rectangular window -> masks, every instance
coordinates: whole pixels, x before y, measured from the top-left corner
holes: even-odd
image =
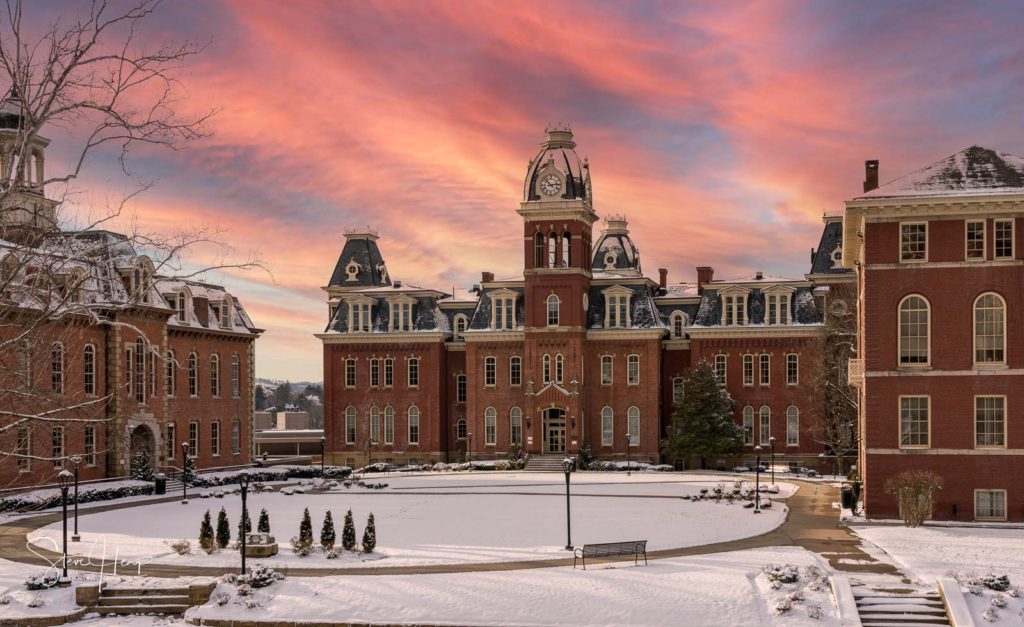
[[[629,317],[628,313],[630,296],[625,294],[619,295],[607,295],[607,311],[606,315],[608,323],[608,328],[629,328]]]
[[[189,452],[191,456],[199,456],[199,422],[189,422]]]
[[[408,413],[408,443],[411,445],[419,445],[419,431],[420,417],[418,408],[412,407]]]
[[[522,445],[522,412],[517,408],[513,408],[510,420],[510,440],[512,445]]]
[[[372,323],[371,305],[368,303],[350,303],[350,331],[355,332],[370,332]]]
[[[789,320],[789,294],[771,294],[767,296],[768,325],[788,324]]]
[[[148,368],[147,374],[149,389],[149,397],[153,399],[156,395],[157,363],[157,353],[154,351],[149,351]]]
[[[723,297],[722,324],[730,326],[735,325],[745,325],[746,321],[746,305],[747,299],[745,295],[729,295]]]
[[[86,466],[92,467],[96,466],[96,427],[87,424],[84,429],[84,454],[83,456]]]
[[[233,398],[240,398],[240,360],[238,355],[232,356],[231,371],[231,378],[232,394]]]
[[[925,261],[927,257],[927,223],[900,223],[900,230],[901,236],[900,261]]]
[[[231,443],[233,455],[239,455],[241,451],[240,444],[240,423],[238,420],[234,420],[232,424]]]
[[[672,382],[672,404],[677,406],[683,402],[684,396],[684,379],[681,377],[675,377]]]
[[[976,448],[1005,447],[1005,410],[1006,398],[1002,396],[975,396],[976,411]]]
[[[787,385],[797,385],[799,381],[799,356],[796,354],[787,354]]]
[[[351,445],[356,443],[356,422],[357,414],[354,407],[350,407],[346,409],[345,422],[345,443]]]
[[[966,249],[965,256],[967,260],[985,260],[985,220],[972,220],[965,223],[966,229]]]
[[[380,410],[376,407],[371,407],[370,412],[370,434],[371,444],[374,444],[380,441]]]
[[[419,383],[419,358],[410,358],[408,361],[408,387],[413,388],[418,387]]]
[[[485,413],[485,445],[491,446],[496,445],[496,412],[492,409]]]
[[[494,328],[498,330],[515,330],[514,319],[514,310],[515,300],[512,298],[495,298],[494,303],[495,310],[494,317]]]
[[[754,355],[746,354],[742,356],[743,380],[743,386],[754,386]]]
[[[1006,490],[975,490],[975,519],[980,521],[987,520],[1006,520]]]
[[[346,388],[355,388],[357,383],[357,363],[356,359],[350,359],[345,360],[345,384]]]
[[[496,357],[485,357],[485,370],[484,385],[487,387],[492,387],[496,386]]]
[[[372,358],[370,361],[370,387],[379,387],[380,383],[380,360],[376,358]]]
[[[144,346],[141,342],[137,342],[135,358],[135,380],[134,387],[136,402],[143,405],[146,401],[146,381],[145,374],[146,350]]]
[[[166,356],[165,373],[165,389],[167,397],[174,397],[176,392],[175,371],[176,366],[175,361],[175,355],[173,351],[169,351]]]
[[[724,354],[717,354],[714,358],[714,364],[713,368],[715,377],[718,384],[723,386],[726,385],[727,379],[726,373],[727,361],[727,356]]]
[[[178,446],[175,433],[175,423],[168,423],[166,426],[166,456],[168,460],[174,460],[176,457],[176,453]]]
[[[930,416],[930,398],[926,396],[902,396],[900,400],[900,448],[917,447],[928,447],[930,443],[930,430],[929,426]]]
[[[995,259],[1011,259],[1015,257],[1014,248],[1014,220],[1010,219],[994,220]]]
[[[466,375],[456,375],[456,402],[462,404],[467,403],[467,379]]]
[[[601,357],[601,386],[609,386],[613,384],[613,357],[609,355],[605,355]]]
[[[133,396],[134,370],[134,362],[135,364],[133,349],[127,347],[125,355],[125,375],[124,380],[126,393],[129,398]]]
[[[17,430],[15,452],[17,460],[17,468],[20,473],[31,472],[31,433],[28,427],[19,427]]]
[[[216,456],[220,456],[220,423],[216,421],[211,423],[211,438],[210,442],[212,455]]]
[[[215,355],[211,356],[210,381],[211,396],[218,399],[220,396],[220,386],[219,367],[220,363],[219,356]]]
[[[51,349],[51,390],[57,394],[64,394],[64,351],[63,346],[59,344],[55,344]]]
[[[388,388],[393,387],[394,369],[394,358],[388,358],[384,360],[384,373],[383,387]]]
[[[84,376],[84,392],[88,395],[94,395],[96,391],[95,383],[96,379],[96,370],[95,347],[90,344],[85,347],[83,368]]]
[[[517,356],[510,357],[510,386],[521,386],[522,376],[521,358]]]
[[[403,332],[407,332],[412,331],[412,303],[391,303],[391,325],[392,331]]]
[[[639,385],[640,381],[640,359],[639,355],[629,355],[627,359],[627,384],[634,386]]]
[[[759,357],[759,384],[762,386],[766,386],[770,385],[770,354],[761,354]]]
[[[53,459],[53,468],[62,468],[65,448],[65,432],[63,426],[57,426],[52,428],[52,447],[51,456]]]

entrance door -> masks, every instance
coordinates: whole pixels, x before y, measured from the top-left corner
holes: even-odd
[[[563,454],[566,450],[566,432],[565,411],[560,409],[548,409],[545,413],[545,453],[554,454]]]

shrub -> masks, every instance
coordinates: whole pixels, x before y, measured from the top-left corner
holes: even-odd
[[[926,520],[931,517],[934,507],[934,492],[942,488],[942,479],[936,473],[926,470],[908,470],[888,479],[885,484],[886,492],[897,497],[901,517],[907,527],[918,527]]]
[[[192,546],[190,541],[186,539],[182,539],[169,543],[169,545],[176,554],[181,555],[187,555],[191,553]]]
[[[204,515],[201,525],[199,535],[199,547],[208,554],[213,552],[216,548],[216,544],[209,510],[207,510]]]
[[[216,533],[216,541],[218,548],[226,548],[230,542],[230,527],[227,515],[225,509],[222,507],[218,515]]]
[[[343,548],[350,551],[355,549],[356,543],[356,531],[354,525],[353,515],[351,509],[349,509],[346,514],[344,520],[342,543]]]
[[[301,542],[307,543],[312,547],[313,539],[313,534],[310,514],[308,508],[305,508],[302,521],[300,523],[300,528],[298,537]]]
[[[45,573],[35,576],[31,576],[26,579],[25,584],[26,588],[31,591],[47,589],[52,587],[57,584],[58,576],[54,573]]]
[[[45,606],[45,601],[42,595],[34,595],[27,603],[26,605],[31,608],[37,608]]]
[[[132,480],[120,480],[115,482],[96,484],[87,484],[80,487],[78,499],[78,503],[87,503],[143,495],[150,495],[154,493],[154,483]],[[46,509],[61,505],[62,501],[60,489],[48,488],[26,492],[0,498],[0,513],[15,511],[26,511]],[[69,493],[68,505],[75,503],[73,495]]]
[[[320,534],[320,544],[325,550],[329,550],[333,549],[336,539],[336,533],[333,521],[332,513],[328,510],[325,515],[325,516]]]
[[[799,579],[799,572],[796,566],[789,564],[782,565],[768,564],[762,569],[767,578],[771,582],[776,581],[780,583],[796,583]]]
[[[576,458],[578,466],[580,470],[588,470],[590,466],[594,461],[594,456],[590,445],[589,440],[584,440],[583,444]]]
[[[326,559],[337,559],[340,554],[337,549],[332,547],[326,553]]]
[[[510,447],[507,456],[508,468],[515,470],[522,469],[525,465],[525,454],[520,444],[514,443]]]
[[[371,512],[367,521],[367,525],[364,531],[362,542],[363,553],[371,553],[374,551],[376,544],[376,537],[374,516]]]
[[[252,526],[250,517],[249,516],[248,509],[247,507],[244,513],[244,518],[239,521],[237,538],[240,543],[243,536],[241,535],[252,532]]]
[[[807,608],[807,613],[809,618],[816,620],[820,620],[823,615],[823,608],[819,605],[809,605]]]
[[[8,594],[4,593],[0,595],[0,605],[7,605],[11,602],[11,598]]]
[[[260,513],[257,525],[257,531],[263,533],[271,533],[269,515],[266,509],[262,508]]]
[[[238,578],[243,585],[247,585],[253,588],[264,588],[279,580],[284,579],[284,575],[278,572],[273,568],[265,564],[260,563],[254,567],[249,569],[249,573]]]
[[[252,586],[244,582],[240,582],[236,588],[236,594],[240,597],[246,597],[252,595]]]
[[[225,606],[230,600],[230,595],[225,592],[221,591],[214,594],[212,598],[215,604],[219,606]]]
[[[998,592],[1007,592],[1011,587],[1010,581],[1007,575],[1003,575],[997,576],[991,573],[986,575],[978,577],[972,577],[967,580],[968,585],[977,585]]]
[[[297,537],[292,537],[290,541],[291,547],[294,555],[298,557],[308,557],[312,552],[313,548],[312,541],[304,541]]]

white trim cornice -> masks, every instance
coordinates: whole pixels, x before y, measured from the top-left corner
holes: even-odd
[[[586,340],[635,340],[658,339],[662,338],[667,331],[666,329],[657,328],[653,329],[596,329],[587,331]]]
[[[730,338],[794,337],[812,337],[820,334],[823,328],[822,323],[812,325],[776,325],[772,326],[752,325],[717,327],[686,327],[686,333],[693,339]]]
[[[685,339],[670,339],[662,341],[662,347],[666,350],[686,350],[690,349],[691,340]]]
[[[525,333],[522,331],[467,331],[463,337],[467,343],[475,342],[494,341],[518,341],[520,342],[525,340]]]
[[[402,343],[406,344],[420,342],[442,342],[450,335],[445,332],[409,332],[393,333],[356,332],[352,333],[328,333],[314,334],[319,339],[325,344],[361,344],[384,343]]]

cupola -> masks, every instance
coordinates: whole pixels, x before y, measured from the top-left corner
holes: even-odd
[[[606,224],[594,248],[594,255],[592,263],[592,271],[596,273],[601,272],[634,275],[639,276],[642,272],[638,250],[630,238],[627,220],[623,215],[611,215],[606,220]]]
[[[567,127],[556,126],[547,128],[539,153],[529,163],[524,185],[523,201],[562,201],[578,199],[584,200],[587,205],[591,205],[591,187],[588,161],[580,159],[575,150],[576,144],[573,139],[573,131]]]

